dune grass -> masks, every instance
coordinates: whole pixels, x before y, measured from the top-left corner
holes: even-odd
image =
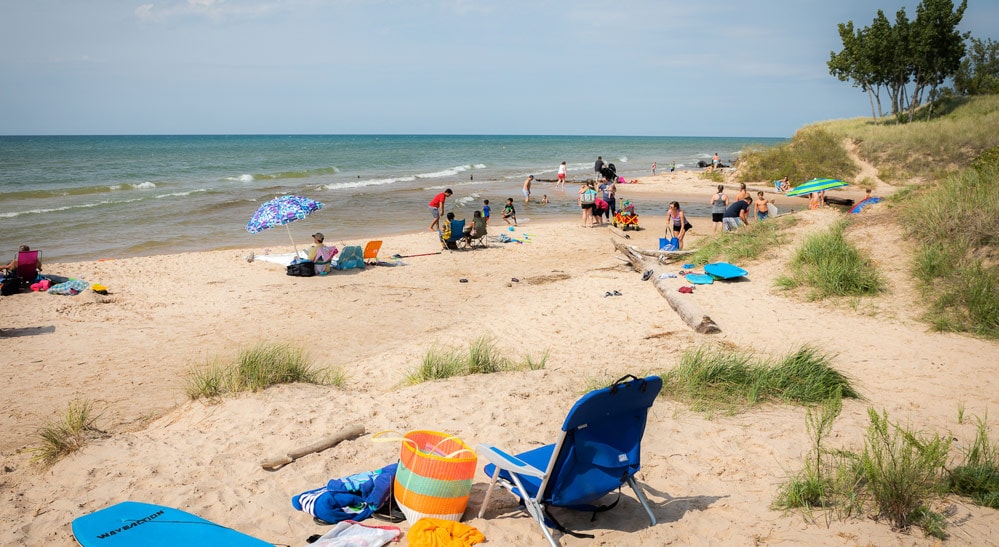
[[[787,239],[784,230],[796,224],[799,220],[793,216],[784,216],[753,223],[748,226],[732,232],[720,232],[710,237],[705,237],[698,242],[698,251],[685,258],[686,262],[701,265],[721,260],[738,264],[754,260],[761,257],[767,252],[786,243]]]
[[[912,265],[913,274],[919,282],[929,303],[925,318],[936,330],[969,332],[995,339],[999,337],[999,247],[999,145],[978,158],[975,167],[949,177],[938,184],[911,192],[911,197],[900,204],[899,217],[907,235],[918,243]]]
[[[186,392],[190,399],[211,398],[247,391],[259,391],[276,384],[295,383],[306,383],[344,387],[346,376],[342,368],[336,367],[321,369],[314,367],[305,351],[289,345],[262,343],[241,351],[234,360],[215,359],[202,366],[189,368],[186,379]]]
[[[91,401],[72,401],[60,420],[41,426],[37,432],[38,444],[31,449],[33,453],[32,461],[48,467],[63,457],[82,448],[90,436],[101,433],[96,427],[95,423],[99,416],[93,415],[93,407]]]
[[[804,286],[811,288],[809,297],[814,300],[834,296],[867,296],[879,294],[885,290],[886,286],[882,277],[873,265],[872,261],[845,239],[844,232],[848,222],[844,220],[837,223],[827,231],[812,236],[806,239],[796,251],[790,263],[791,275],[779,276],[775,281],[778,287],[792,289]]]
[[[804,127],[796,133],[788,143],[768,148],[744,150],[740,157],[737,174],[737,180],[745,182],[777,180],[787,175],[794,185],[818,177],[828,177],[850,180],[860,171],[841,144],[842,137],[818,124]]]
[[[748,352],[721,350],[701,346],[684,352],[678,365],[662,374],[664,386],[661,394],[687,402],[694,410],[711,412],[718,411],[734,412],[762,402],[778,402],[804,404],[818,403],[831,398],[860,398],[847,376],[831,367],[831,357],[808,345],[777,359],[761,359]]]
[[[503,355],[497,346],[496,340],[489,336],[480,336],[470,343],[467,351],[435,344],[425,354],[420,365],[409,371],[404,378],[405,385],[414,385],[424,382],[474,374],[488,374],[516,370],[543,370],[550,353],[547,349],[540,356],[524,355],[520,361],[515,361]]]
[[[725,183],[725,177],[724,173],[720,170],[705,170],[700,172],[699,176],[703,179],[718,183]]]
[[[995,128],[999,126],[999,95],[948,98],[934,106],[935,117],[929,120],[922,117],[911,123],[898,123],[891,121],[876,123],[869,118],[859,118],[818,123],[814,126],[831,134],[838,140],[849,138],[858,143],[860,156],[878,167],[880,178],[889,182],[905,182],[912,179],[936,180],[962,170],[980,153],[996,144]]]
[[[831,400],[806,412],[806,426],[812,443],[803,468],[779,488],[774,504],[777,508],[811,510],[817,508],[829,509],[843,517],[866,515],[887,521],[894,529],[904,531],[916,525],[927,535],[942,539],[947,537],[945,517],[931,509],[932,504],[948,492],[968,497],[978,505],[999,509],[999,448],[989,442],[986,420],[978,419],[976,438],[957,465],[948,471],[952,435],[922,432],[890,422],[887,413],[868,409],[869,421],[863,447],[858,450],[825,448],[825,441],[840,410],[838,402]]]
[[[949,480],[949,491],[961,495],[969,497],[974,503],[995,509],[999,509],[999,446],[991,443],[988,434],[987,420],[979,418],[976,425],[977,430],[975,439],[965,453],[963,462],[950,471]]]

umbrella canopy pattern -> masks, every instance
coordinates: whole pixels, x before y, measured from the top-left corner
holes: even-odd
[[[788,196],[798,196],[845,186],[848,184],[838,179],[820,178],[816,178],[801,184],[785,194]]]
[[[248,222],[246,228],[249,233],[254,234],[275,226],[286,225],[297,220],[303,219],[312,213],[324,207],[322,203],[302,196],[286,195],[271,200],[261,205]]]

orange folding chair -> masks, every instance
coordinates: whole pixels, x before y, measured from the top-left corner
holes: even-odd
[[[372,263],[377,262],[377,256],[379,251],[382,244],[382,240],[373,240],[375,241],[370,241],[366,244],[363,255],[363,259],[367,262]]]

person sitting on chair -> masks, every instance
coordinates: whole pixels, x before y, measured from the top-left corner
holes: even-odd
[[[470,225],[466,225],[463,231],[463,234],[466,244],[470,244],[473,239],[479,239],[485,235],[487,229],[485,219],[482,215],[481,211],[474,211],[472,223]]]
[[[18,256],[16,255],[7,265],[1,268],[10,274],[15,274],[17,270],[18,266]],[[40,255],[36,261],[36,271],[41,273],[42,267]],[[27,245],[20,245],[18,251],[19,252],[29,252],[31,248]]]
[[[325,246],[324,241],[324,235],[319,232],[313,234],[314,244],[308,252],[308,260],[314,263],[315,273],[318,275],[327,275],[331,270],[331,261],[339,252],[335,246]]]

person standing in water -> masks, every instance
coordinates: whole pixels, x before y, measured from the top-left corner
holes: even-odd
[[[562,191],[565,191],[565,182],[567,174],[567,166],[566,161],[562,161],[558,168],[557,176],[557,180],[555,186],[556,191],[561,185]]]

